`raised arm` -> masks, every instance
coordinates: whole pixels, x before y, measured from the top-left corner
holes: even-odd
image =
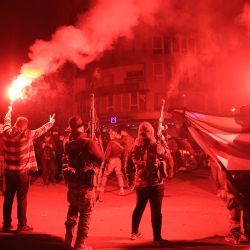
[[[55,120],[55,114],[51,115],[50,114],[49,120],[50,121],[39,128],[35,130],[32,130],[31,132],[31,136],[34,140],[35,139],[39,137],[45,133],[52,127],[53,127]]]
[[[6,114],[4,119],[3,132],[7,134],[11,134],[12,130],[11,123],[11,118],[12,106],[9,106],[8,111]]]

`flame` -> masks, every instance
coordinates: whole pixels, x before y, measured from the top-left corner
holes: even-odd
[[[38,78],[42,75],[42,72],[39,70],[26,70],[17,76],[17,78],[11,83],[13,84],[9,87],[8,94],[12,104],[15,100],[16,100],[23,97],[23,90],[28,86],[30,86],[33,81]]]

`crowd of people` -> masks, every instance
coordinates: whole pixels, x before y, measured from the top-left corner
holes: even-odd
[[[209,158],[203,153],[195,151],[187,138],[162,137],[167,140],[163,143],[155,134],[153,126],[148,122],[144,121],[139,124],[136,138],[132,137],[126,127],[110,127],[108,131],[110,138],[103,152],[96,141],[89,138],[84,128],[84,123],[81,117],[77,116],[69,118],[69,126],[66,134],[60,134],[56,131],[51,130],[55,121],[54,115],[50,116],[48,123],[35,130],[29,130],[28,125],[28,118],[19,116],[12,127],[11,120],[11,106],[4,119],[4,123],[0,128],[0,192],[4,195],[3,214],[3,225],[2,232],[12,232],[12,206],[15,193],[17,196],[18,212],[18,223],[17,232],[28,232],[34,229],[27,224],[26,212],[27,208],[27,197],[30,181],[30,175],[41,175],[44,185],[55,184],[64,179],[68,189],[67,196],[69,205],[65,225],[65,245],[70,248],[72,244],[74,230],[77,226],[77,231],[74,250],[90,249],[86,244],[89,228],[91,215],[93,211],[93,205],[96,200],[103,201],[106,184],[111,173],[115,172],[118,183],[120,196],[124,195],[126,189],[134,190],[136,194],[136,204],[132,216],[132,225],[130,239],[135,240],[141,236],[139,228],[140,222],[147,203],[150,202],[152,227],[154,244],[161,247],[169,242],[161,236],[162,220],[161,206],[164,195],[164,178],[173,178],[177,172],[184,171],[207,165],[211,167],[211,171],[218,189],[218,196],[228,200],[228,207],[231,212],[231,220],[235,222],[230,230],[230,234],[225,238],[229,241],[233,240],[234,245],[240,243],[240,216],[241,208],[227,186],[226,179],[218,163]]]

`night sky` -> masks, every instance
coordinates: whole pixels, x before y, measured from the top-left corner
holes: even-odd
[[[0,81],[1,91],[0,114],[4,113],[7,108],[6,88],[12,81],[19,72],[22,65],[28,61],[28,56],[29,48],[37,39],[48,40],[55,31],[57,27],[74,23],[76,21],[77,13],[84,11],[87,7],[89,1],[75,0],[27,0],[23,1],[19,0],[9,0],[7,1],[0,1],[0,53],[1,57],[0,64]]]

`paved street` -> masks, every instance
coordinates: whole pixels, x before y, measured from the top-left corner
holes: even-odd
[[[226,209],[226,203],[222,200],[216,197],[216,190],[208,169],[202,170],[193,170],[192,172],[180,173],[173,179],[166,182],[165,187],[165,196],[163,206],[163,237],[171,241],[166,249],[190,250],[197,249],[250,249],[250,244],[244,243],[239,246],[232,246],[224,241],[224,236],[227,232],[228,226],[228,213]],[[45,187],[39,177],[31,186],[29,195],[28,210],[28,216],[29,224],[33,226],[35,230],[32,234],[18,235],[14,233],[4,234],[0,232],[0,249],[5,250],[30,249],[57,250],[63,249],[64,223],[67,209],[66,196],[66,188],[62,183]],[[96,203],[89,234],[88,244],[93,246],[93,249],[155,249],[152,244],[152,234],[149,205],[147,207],[142,219],[140,230],[144,236],[137,241],[133,241],[129,240],[131,220],[131,215],[135,205],[135,194],[132,192],[123,197],[119,196],[119,190],[117,184],[116,179],[113,175],[108,184],[104,197],[104,201]],[[16,204],[14,204],[13,213],[13,225],[16,225]],[[2,209],[3,197],[0,197],[1,211],[2,214]]]

